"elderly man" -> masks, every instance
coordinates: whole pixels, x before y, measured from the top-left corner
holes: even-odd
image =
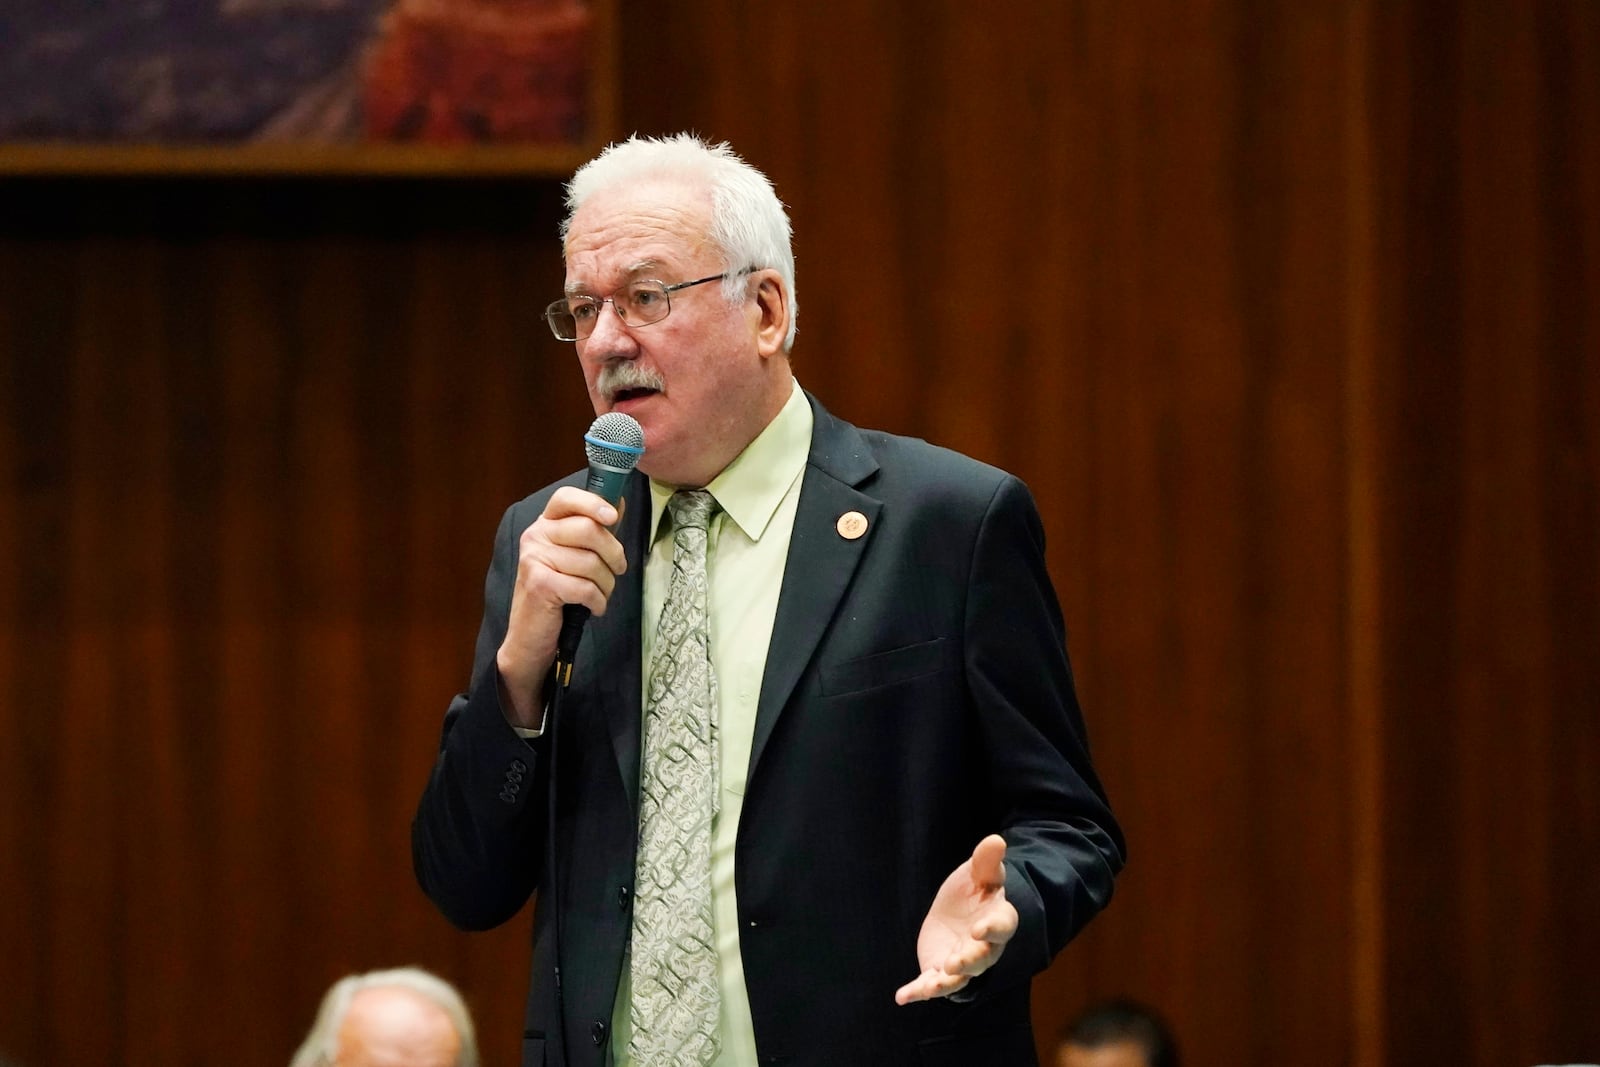
[[[421,969],[408,967],[349,976],[336,983],[324,997],[312,1028],[289,1067],[478,1067],[479,1062],[474,1029],[467,1008],[457,991],[443,980]]]
[[[834,417],[796,383],[789,362],[797,312],[789,220],[769,181],[727,148],[684,135],[613,144],[568,184],[565,293],[545,313],[557,337],[573,342],[596,414],[626,413],[642,427],[645,451],[615,507],[573,476],[510,507],[496,538],[471,684],[448,708],[440,751],[412,829],[415,865],[422,887],[457,925],[483,929],[506,921],[538,890],[523,1064],[1034,1064],[1028,981],[1108,901],[1125,846],[1090,763],[1036,510],[1024,485],[1006,473],[920,441],[859,429]],[[572,604],[593,613],[575,658],[557,661],[558,636]]]

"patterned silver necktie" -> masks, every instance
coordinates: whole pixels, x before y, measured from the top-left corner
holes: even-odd
[[[717,757],[717,685],[710,661],[707,556],[708,528],[717,503],[704,489],[676,492],[667,504],[675,530],[672,574],[653,649],[644,719],[639,839],[631,953],[631,1055],[640,1067],[675,1067],[710,1064],[720,1049],[720,989],[711,900],[711,832],[719,785]]]

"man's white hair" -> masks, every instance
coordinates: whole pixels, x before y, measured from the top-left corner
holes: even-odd
[[[454,1067],[480,1067],[474,1027],[467,1006],[458,991],[446,981],[420,968],[404,967],[348,976],[333,985],[324,996],[312,1029],[290,1063],[290,1067],[331,1067],[337,1062],[339,1033],[351,1003],[357,993],[370,989],[391,988],[409,991],[438,1006],[450,1019],[460,1039],[460,1048]]]
[[[592,194],[629,182],[648,178],[678,178],[704,183],[712,193],[711,238],[725,258],[724,268],[731,273],[748,268],[777,270],[787,291],[790,320],[783,351],[791,350],[796,332],[797,306],[791,221],[770,180],[759,170],[742,159],[726,142],[711,144],[689,132],[658,138],[634,136],[611,145],[577,170],[566,186],[567,214],[559,231],[565,246],[574,214]],[[726,299],[736,303],[744,299],[745,279],[731,275],[721,286]]]

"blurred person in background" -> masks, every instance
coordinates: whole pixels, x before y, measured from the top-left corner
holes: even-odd
[[[462,997],[449,983],[419,968],[405,967],[349,976],[333,985],[323,998],[313,1027],[291,1062],[290,1067],[480,1067],[474,1027]]]
[[[1129,999],[1117,999],[1093,1006],[1068,1022],[1061,1032],[1056,1053],[1055,1067],[1179,1067],[1177,1046],[1169,1028],[1160,1016],[1147,1006]]]

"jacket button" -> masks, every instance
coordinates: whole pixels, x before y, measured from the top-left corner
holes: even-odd
[[[606,1039],[608,1028],[604,1022],[596,1021],[591,1028],[591,1038],[594,1045],[599,1046],[603,1045]]]
[[[626,885],[618,886],[617,897],[617,902],[619,909],[625,909],[629,906],[630,890]]]

